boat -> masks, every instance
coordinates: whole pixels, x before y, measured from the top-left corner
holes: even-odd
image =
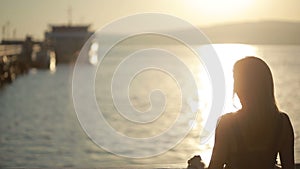
[[[85,43],[88,39],[88,38],[94,33],[89,31],[89,29],[90,25],[50,25],[50,31],[46,31],[45,34],[45,42],[46,44],[49,49],[55,52],[56,59],[56,63],[66,63],[75,62],[79,53],[79,52]]]

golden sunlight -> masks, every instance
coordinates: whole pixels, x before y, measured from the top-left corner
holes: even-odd
[[[225,77],[226,89],[226,97],[224,111],[223,113],[234,112],[241,108],[240,102],[237,97],[233,97],[233,69],[234,63],[238,60],[243,58],[247,56],[257,56],[257,48],[253,46],[249,45],[241,44],[212,44],[213,48],[214,48],[221,63]],[[211,156],[211,149],[214,144],[214,140],[212,136],[209,141],[204,145],[199,145],[199,150],[198,154],[202,154],[201,155],[205,163],[208,164],[210,160]],[[201,82],[205,85],[211,85],[208,78],[206,78],[207,74],[199,73],[199,79],[205,80]],[[201,118],[206,120],[210,112],[208,107],[201,112]],[[201,93],[202,95],[204,94],[206,99],[211,99],[211,91],[207,90],[207,93]],[[199,49],[205,54],[206,48],[208,46],[203,46]],[[199,100],[199,106],[204,101]],[[207,86],[203,88],[209,89],[211,86]],[[204,120],[203,124],[206,122]],[[199,109],[203,109],[202,107]],[[206,148],[209,147],[209,149]]]
[[[225,77],[226,89],[226,98],[225,102],[224,113],[230,112],[234,112],[235,111],[241,107],[240,103],[237,97],[233,97],[233,71],[232,73],[234,63],[238,60],[243,58],[247,56],[257,56],[257,51],[256,47],[250,45],[240,44],[213,44],[213,48],[214,48],[218,56],[222,66]],[[211,84],[210,81],[209,83],[209,78],[204,78],[204,76],[207,76],[200,73],[198,76],[203,80],[208,80],[207,82],[201,82],[205,85],[206,85],[205,89],[209,89]],[[202,112],[201,116],[204,120],[205,119],[207,118],[210,112],[209,111],[209,107]],[[207,92],[202,92],[201,95],[205,95],[207,99],[211,99],[211,91],[208,90]],[[204,47],[200,47],[200,49],[205,55],[206,46],[202,46]],[[200,100],[199,100],[199,106],[204,101]]]
[[[214,44],[213,46],[222,64],[225,77],[226,85],[226,99],[225,112],[231,112],[235,111],[240,108],[241,104],[240,106],[239,100],[235,97],[234,99],[233,96],[233,69],[234,63],[238,60],[243,58],[247,56],[257,56],[257,51],[256,47],[250,45],[240,44]]]

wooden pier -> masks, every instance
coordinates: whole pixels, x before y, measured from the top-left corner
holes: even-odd
[[[4,43],[0,44],[0,88],[9,83],[13,82],[16,77],[28,71],[30,67],[31,56],[32,46],[27,44],[26,45],[26,41],[22,42],[16,43]]]

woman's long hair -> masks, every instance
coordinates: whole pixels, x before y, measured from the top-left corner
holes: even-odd
[[[242,105],[242,110],[247,110],[247,112],[251,112],[252,116],[258,116],[261,118],[268,118],[275,114],[279,112],[276,103],[274,93],[274,87],[272,74],[270,69],[266,63],[262,60],[256,57],[247,57],[240,60],[236,62],[233,69],[234,81],[234,91],[238,96]]]

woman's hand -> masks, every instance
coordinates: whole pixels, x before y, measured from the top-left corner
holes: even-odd
[[[198,155],[195,156],[188,160],[188,167],[186,168],[191,169],[204,169],[204,165],[205,166],[203,162],[202,161],[201,157]]]

